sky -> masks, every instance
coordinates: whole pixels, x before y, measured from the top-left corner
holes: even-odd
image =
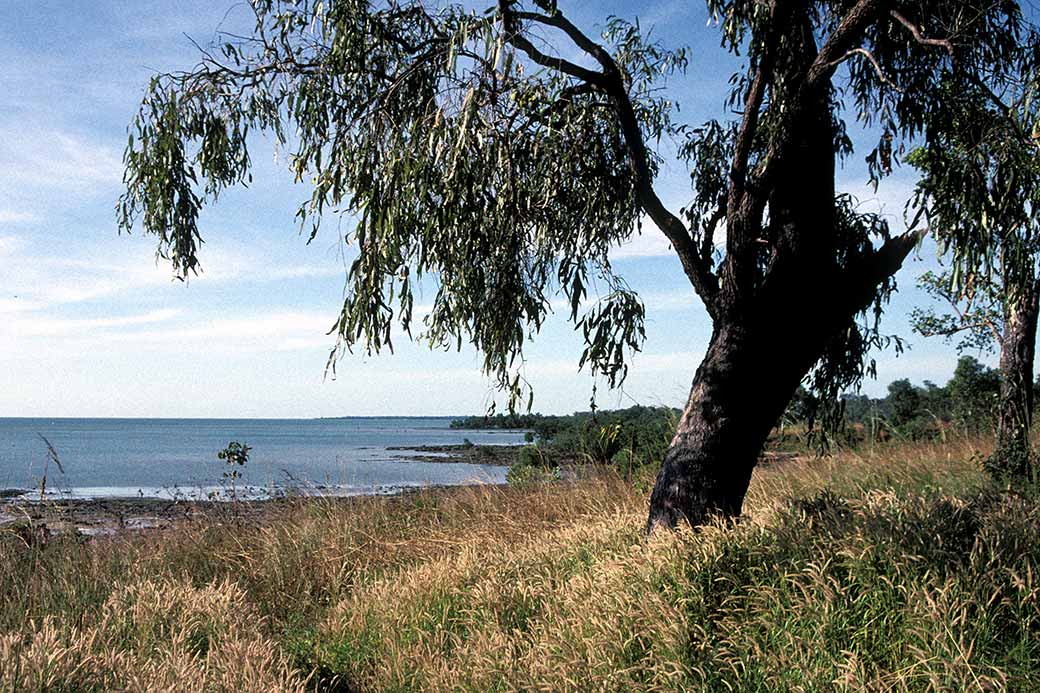
[[[245,32],[251,15],[237,0],[37,0],[32,3],[0,2],[0,237],[0,417],[304,417],[362,415],[451,415],[483,412],[498,396],[480,370],[480,357],[471,349],[444,352],[396,338],[394,354],[343,356],[332,379],[324,367],[335,338],[328,334],[344,297],[346,250],[331,223],[308,245],[292,217],[310,191],[293,183],[285,161],[268,142],[254,143],[255,177],[250,188],[231,190],[201,215],[203,273],[187,282],[176,281],[169,265],[156,261],[154,239],[116,231],[115,203],[122,191],[122,154],[129,124],[153,74],[190,68],[199,56],[193,44],[209,45],[218,29]],[[710,323],[664,237],[648,224],[641,235],[612,253],[614,266],[647,304],[647,339],[621,392],[597,388],[596,406],[681,405],[710,336]],[[578,24],[594,34],[608,15],[636,18],[666,45],[691,48],[689,72],[666,85],[681,107],[679,118],[694,125],[721,115],[728,76],[738,64],[719,47],[718,31],[697,2],[561,2],[560,7]],[[910,334],[909,310],[929,301],[915,286],[917,275],[935,266],[934,248],[926,245],[896,276],[902,291],[892,300],[882,328],[907,340],[906,354],[877,353],[878,380],[864,382],[863,391],[877,396],[895,378],[943,383],[951,375],[958,355],[952,346]],[[582,342],[562,311],[546,325],[528,349],[525,375],[535,390],[534,410],[562,414],[587,408],[596,383],[577,368]],[[866,185],[866,137],[856,137],[861,148],[839,173],[839,188],[857,195],[864,210],[885,213],[896,232],[906,229],[901,209],[915,181],[901,169],[875,192]],[[689,196],[686,168],[667,160],[657,183],[664,201],[677,210]]]

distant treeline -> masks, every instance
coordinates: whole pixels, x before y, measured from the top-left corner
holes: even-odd
[[[642,430],[647,428],[656,429],[662,428],[662,422],[677,420],[681,413],[680,409],[636,405],[626,409],[576,412],[569,415],[515,414],[497,414],[489,416],[472,416],[451,420],[450,427],[454,429],[479,430],[526,430],[530,432],[529,441],[552,442],[561,437],[568,439],[577,431],[593,427],[598,429],[611,426]]]
[[[625,409],[578,412],[565,416],[548,416],[537,414],[479,416],[453,420],[451,427],[467,429],[528,429],[528,445],[523,448],[510,474],[511,483],[545,478],[546,473],[559,473],[560,466],[574,463],[611,464],[626,474],[651,464],[659,463],[663,457],[681,412],[677,408],[637,406]]]
[[[921,386],[915,386],[906,379],[897,380],[889,384],[886,397],[872,398],[866,395],[848,395],[844,397],[845,418],[851,424],[861,426],[868,434],[883,437],[887,434],[913,438],[933,437],[949,427],[968,434],[978,434],[992,431],[995,425],[1001,381],[999,370],[985,366],[973,357],[964,356],[959,359],[953,377],[942,387],[926,380]]]
[[[613,465],[627,473],[642,467],[659,463],[663,457],[681,414],[681,410],[665,407],[634,406],[626,409],[577,412],[571,415],[511,414],[466,417],[453,420],[450,425],[456,429],[526,429],[529,445],[522,450],[513,473],[525,475],[575,462]],[[952,430],[974,435],[993,431],[1000,389],[1000,371],[986,366],[973,357],[965,356],[959,359],[953,377],[942,387],[928,380],[918,387],[905,378],[890,383],[885,397],[875,398],[860,394],[843,396],[844,434],[831,439],[853,445],[866,440],[882,440],[894,437],[916,439],[939,437]],[[771,442],[771,446],[804,448],[797,435],[793,438],[785,432],[804,431],[817,403],[805,388],[799,388],[785,415],[780,436]]]
[[[453,419],[450,424],[450,428],[455,429],[477,430],[500,429],[521,429],[534,430],[540,427],[554,424],[565,417],[557,416],[550,416],[539,414],[505,414],[501,413],[496,415],[471,416]]]

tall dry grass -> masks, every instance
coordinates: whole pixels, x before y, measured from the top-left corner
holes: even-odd
[[[208,522],[144,536],[91,542],[63,539],[41,546],[6,538],[0,545],[0,687],[9,690],[762,690],[1040,690],[1040,504],[1033,495],[1006,494],[987,487],[977,469],[986,445],[959,439],[942,445],[898,445],[763,466],[756,471],[742,523],[644,538],[645,489],[607,476],[521,489],[474,488],[348,503],[310,502],[287,506],[261,526]]]

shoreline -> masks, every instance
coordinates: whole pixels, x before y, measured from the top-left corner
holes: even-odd
[[[482,485],[500,486],[504,483],[473,482],[456,484],[382,485],[362,490],[320,485],[308,488],[265,488],[257,495],[255,487],[239,487],[237,496],[228,496],[226,488],[213,487],[226,495],[174,495],[163,497],[128,494],[124,495],[73,497],[59,495],[33,497],[34,491],[23,489],[0,489],[0,532],[12,532],[29,544],[57,535],[72,535],[87,539],[118,536],[171,528],[183,522],[207,520],[259,523],[267,520],[282,507],[300,503],[364,504],[379,499],[401,498],[426,492],[442,493]],[[508,466],[513,463],[522,445],[453,445],[392,446],[388,451],[419,453],[396,459],[410,461]],[[759,460],[760,466],[769,466],[800,457],[796,452],[768,451]],[[182,490],[174,488],[173,494],[181,494]]]
[[[39,489],[26,487],[0,487],[0,508],[12,502],[27,503],[42,503],[59,501],[128,500],[154,500],[164,502],[184,501],[199,502],[231,502],[227,486],[214,481],[212,485],[124,486],[53,486],[47,489],[43,498],[39,497]],[[389,453],[418,453],[390,455],[384,462],[413,462],[508,467],[513,464],[522,445],[446,444],[440,445],[394,446],[384,448]],[[237,487],[238,499],[251,501],[276,499],[285,495],[306,496],[368,496],[393,495],[402,490],[427,487],[432,484],[382,484],[366,487],[307,482],[296,486],[242,484]],[[433,484],[448,487],[460,484]]]
[[[525,444],[510,445],[468,444],[456,444],[405,446],[394,446],[385,448],[389,452],[405,452],[420,453],[396,458],[402,461],[413,461],[433,463],[462,463],[480,465],[511,466],[516,461],[520,450]]]
[[[29,543],[55,535],[73,534],[86,538],[120,535],[169,528],[181,522],[205,519],[232,519],[236,521],[260,522],[280,507],[290,503],[309,502],[356,503],[378,498],[399,497],[430,491],[443,491],[481,484],[451,484],[381,485],[362,490],[322,485],[306,488],[277,488],[240,487],[232,498],[223,487],[200,488],[195,496],[184,494],[184,489],[148,489],[153,495],[134,494],[128,486],[126,495],[88,495],[80,497],[52,493],[41,498],[31,489],[0,489],[0,532],[13,532]],[[419,454],[393,457],[394,461],[510,466],[515,460],[521,445],[459,445],[390,446],[387,452],[413,452]],[[159,492],[168,493],[170,497],[160,497]]]
[[[223,500],[171,499],[134,497],[43,499],[19,499],[0,502],[0,533],[13,533],[28,544],[44,541],[53,536],[77,536],[86,540],[101,537],[114,537],[172,528],[185,522],[208,521],[240,522],[258,524],[268,520],[280,510],[294,504],[309,503],[326,503],[338,505],[358,505],[380,500],[404,498],[423,493],[445,493],[475,486],[503,486],[496,483],[471,483],[467,484],[381,487],[374,493],[344,495],[288,494],[260,499],[229,499]]]

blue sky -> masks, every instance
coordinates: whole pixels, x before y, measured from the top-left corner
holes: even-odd
[[[250,189],[231,191],[202,216],[204,274],[186,284],[173,280],[169,266],[156,263],[151,238],[116,234],[114,204],[121,191],[121,157],[128,124],[154,72],[189,68],[198,56],[187,36],[207,45],[219,25],[231,31],[248,26],[249,9],[233,0],[41,0],[0,6],[0,189],[0,416],[290,417],[397,414],[418,415],[482,412],[495,396],[473,351],[441,352],[398,339],[396,353],[372,357],[348,355],[339,363],[337,379],[325,378],[324,365],[334,339],[327,335],[343,297],[346,249],[340,246],[332,223],[308,246],[299,235],[292,214],[309,191],[295,185],[271,145],[255,144],[256,176]],[[644,298],[648,307],[648,337],[642,354],[636,355],[623,393],[598,389],[598,405],[681,404],[710,335],[710,324],[662,236],[649,224],[642,235],[615,252],[615,267]],[[692,48],[689,75],[670,83],[684,120],[695,124],[720,115],[726,80],[735,64],[718,46],[718,35],[699,2],[561,2],[561,7],[590,31],[609,14],[639,18],[666,44]],[[913,287],[917,275],[935,263],[928,247],[897,276],[904,290],[892,303],[885,330],[909,338],[908,354],[878,353],[878,382],[865,382],[864,391],[877,394],[895,377],[944,382],[953,369],[957,353],[940,341],[912,337],[906,320],[911,307],[926,300]],[[581,339],[561,316],[550,322],[529,349],[526,376],[535,388],[535,410],[565,413],[587,407],[594,382],[576,369]],[[914,180],[901,172],[875,194],[866,187],[862,152],[840,174],[840,187],[859,196],[864,208],[887,213],[896,231],[903,230],[902,207]],[[664,199],[676,210],[684,202],[688,177],[681,165],[667,164],[658,183]]]

